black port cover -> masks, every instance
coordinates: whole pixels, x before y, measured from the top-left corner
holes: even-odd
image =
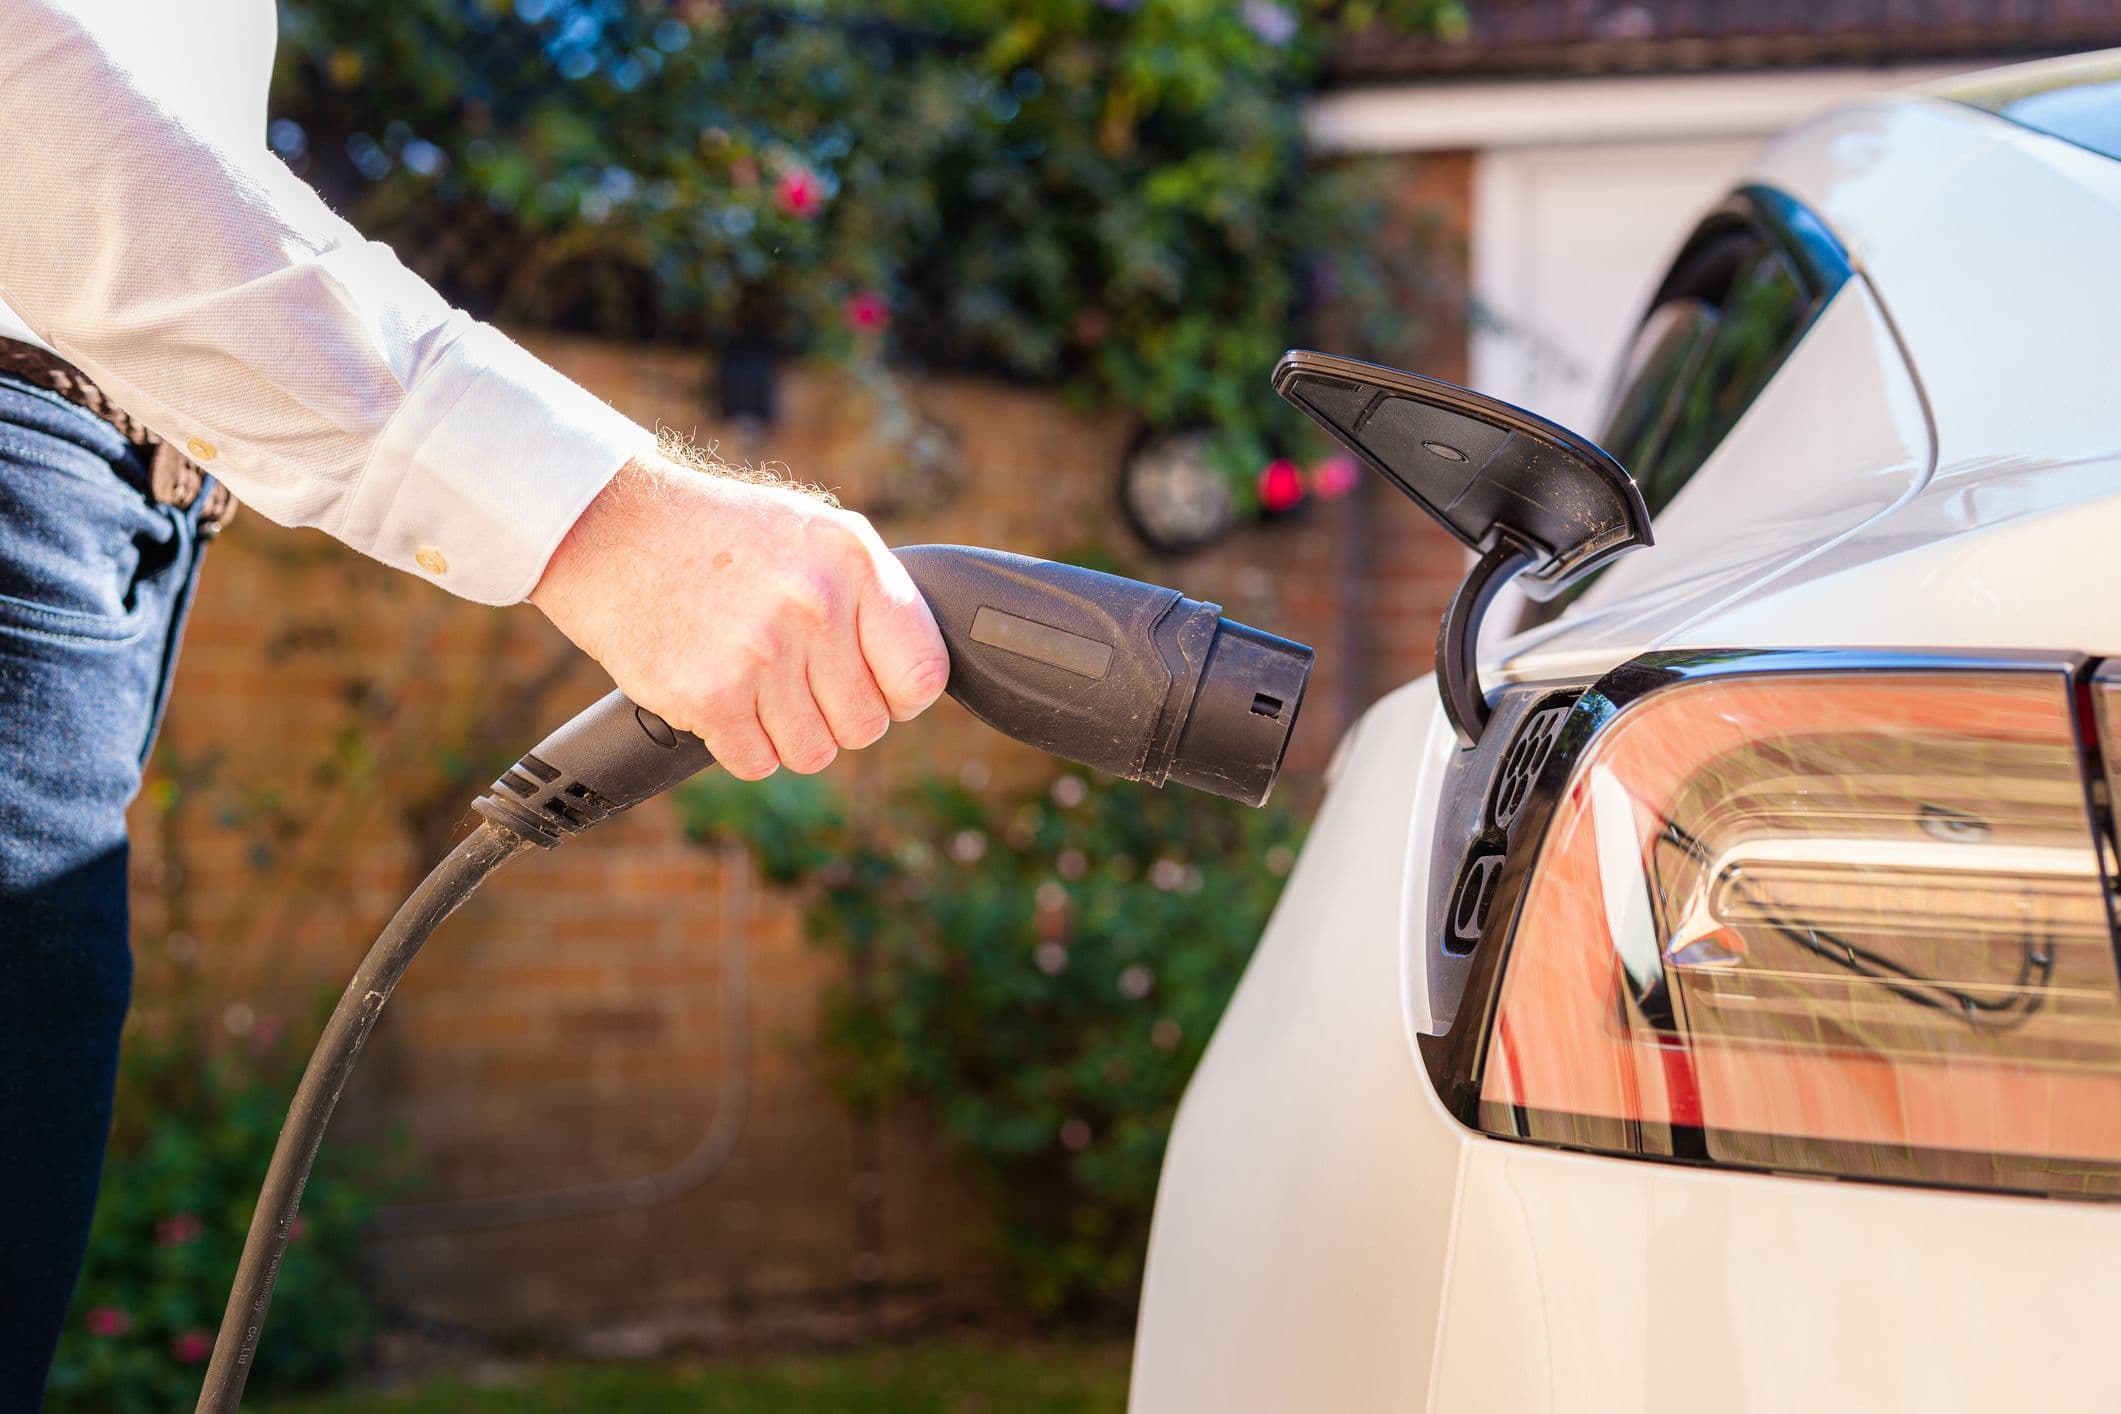
[[[1639,490],[1623,466],[1593,442],[1528,411],[1455,385],[1362,361],[1311,351],[1290,351],[1278,362],[1273,386],[1377,472],[1383,475],[1467,545],[1483,552],[1495,546],[1500,531],[1532,551],[1533,562],[1521,572],[1520,584],[1534,600],[1549,600],[1574,578],[1633,548],[1651,544],[1649,516]]]

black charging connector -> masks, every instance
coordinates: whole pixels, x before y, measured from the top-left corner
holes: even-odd
[[[1257,806],[1264,802],[1277,777],[1313,663],[1310,648],[1221,618],[1220,608],[1167,589],[1072,566],[968,547],[922,545],[898,553],[934,614],[951,658],[949,694],[1001,733],[1082,764],[1160,786],[1168,779]],[[369,1032],[397,982],[430,933],[499,866],[531,847],[549,848],[683,782],[714,761],[704,743],[613,691],[517,759],[473,805],[484,821],[424,879],[380,935],[337,1004],[299,1083],[254,1212],[197,1408],[200,1414],[227,1414],[237,1408],[305,1183],[333,1109]]]
[[[951,657],[950,696],[1004,735],[1111,774],[1160,786],[1170,780],[1257,806],[1265,801],[1278,774],[1312,668],[1310,648],[1224,619],[1218,605],[1186,598],[1176,591],[1084,568],[990,550],[955,546],[916,546],[897,552],[933,610]]]
[[[904,548],[897,553],[931,608],[950,656],[949,696],[1006,736],[1111,774],[1160,786],[1169,780],[1253,805],[1264,803],[1278,774],[1313,664],[1310,648],[1223,618],[1219,607],[1168,589],[1084,568],[986,549],[937,545]],[[546,738],[501,775],[474,806],[481,815],[547,848],[683,781],[713,762],[704,744],[614,691]]]

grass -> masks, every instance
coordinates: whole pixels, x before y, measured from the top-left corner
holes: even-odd
[[[658,1365],[567,1363],[524,1365],[485,1378],[439,1377],[396,1391],[362,1390],[259,1404],[259,1414],[546,1414],[838,1414],[1120,1414],[1125,1405],[1126,1353],[1122,1346],[1086,1344],[998,1345],[950,1341],[853,1352]]]

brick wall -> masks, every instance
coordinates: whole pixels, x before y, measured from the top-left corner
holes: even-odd
[[[568,848],[518,863],[449,924],[414,967],[372,1044],[345,1110],[348,1136],[401,1129],[435,1199],[505,1194],[656,1174],[695,1149],[743,1094],[741,1127],[724,1161],[694,1189],[657,1204],[526,1226],[385,1240],[376,1247],[377,1280],[393,1308],[439,1327],[623,1342],[826,1337],[981,1304],[985,1288],[976,1194],[916,1113],[857,1123],[832,1094],[817,1045],[819,998],[832,964],[804,943],[794,907],[753,879],[748,864],[682,841],[669,806],[656,803]],[[448,840],[496,754],[517,752],[604,687],[532,609],[481,610],[251,513],[243,515],[212,551],[157,765],[135,817],[138,996],[150,1011],[190,986],[233,1035],[268,1033],[337,988],[392,907]],[[1240,535],[1182,564],[1142,556],[1112,514],[1113,469],[1133,430],[1119,419],[1071,413],[1052,395],[961,378],[910,383],[911,404],[955,435],[966,478],[952,498],[882,523],[892,542],[965,541],[1058,556],[1102,545],[1140,574],[1222,602],[1232,615],[1315,644],[1320,666],[1290,754],[1299,798],[1354,713],[1381,690],[1425,670],[1437,616],[1465,558],[1383,486]],[[908,499],[889,477],[869,393],[832,371],[787,369],[779,421],[760,449],[864,508]],[[707,360],[693,352],[542,338],[541,351],[634,417],[712,437]],[[832,770],[863,792],[971,757],[1018,778],[1037,765],[947,704]],[[1409,195],[1462,213],[1465,170],[1447,161],[1419,169]],[[749,1020],[749,1047],[737,1047],[724,1017],[734,1001]],[[1453,339],[1431,371],[1463,375]]]

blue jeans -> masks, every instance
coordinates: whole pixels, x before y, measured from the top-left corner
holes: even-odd
[[[151,501],[147,459],[104,421],[58,396],[0,376],[0,1412],[36,1410],[81,1263],[109,1129],[119,1038],[130,990],[125,812],[137,789],[164,702],[201,554],[195,514]]]

